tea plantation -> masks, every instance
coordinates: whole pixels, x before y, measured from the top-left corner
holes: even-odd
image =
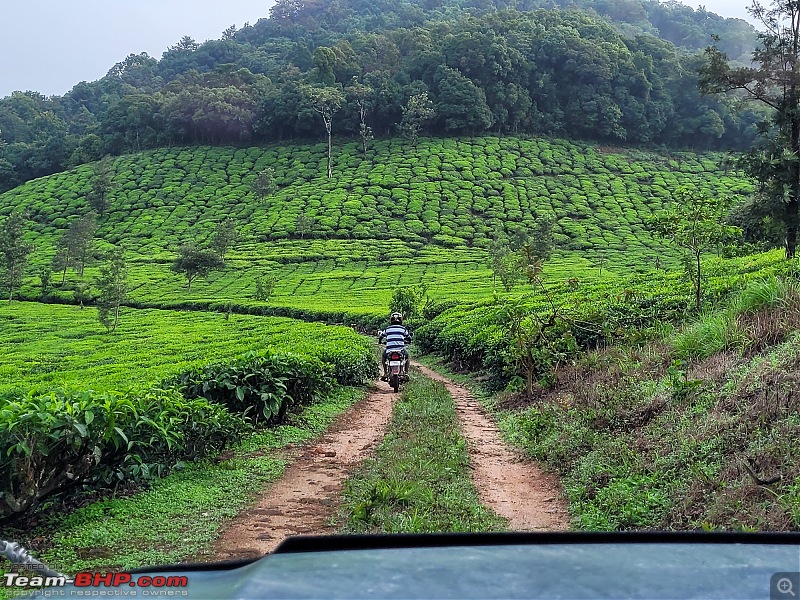
[[[263,318],[241,315],[226,316],[218,313],[184,312],[153,310],[123,310],[119,326],[113,334],[108,334],[98,321],[95,309],[31,303],[15,303],[0,309],[0,344],[4,349],[0,372],[0,395],[12,392],[45,392],[53,388],[104,391],[141,389],[151,387],[168,377],[197,366],[233,360],[248,352],[261,352],[269,348],[324,360],[334,366],[335,376],[349,384],[359,384],[373,372],[364,365],[371,363],[371,348],[365,339],[350,329],[273,317]]]
[[[382,314],[394,288],[426,281],[435,297],[470,300],[490,297],[493,291],[486,250],[491,241],[530,227],[541,214],[553,217],[556,254],[545,271],[555,279],[595,276],[604,264],[604,276],[650,270],[658,255],[661,265],[675,264],[673,252],[649,234],[644,223],[654,210],[662,208],[675,188],[689,183],[709,192],[734,196],[751,191],[751,183],[719,167],[718,156],[678,153],[662,155],[542,139],[484,137],[420,141],[415,148],[400,140],[376,141],[365,160],[355,143],[336,147],[334,177],[326,178],[324,145],[233,149],[207,147],[160,150],[117,158],[113,163],[109,210],[99,219],[98,250],[111,243],[124,246],[131,262],[131,301],[146,306],[176,306],[183,301],[195,307],[233,301],[250,305],[257,276],[268,274],[277,281],[269,306],[328,312],[332,309],[360,314]],[[30,238],[37,248],[32,262],[44,264],[55,254],[55,242],[72,220],[88,211],[93,171],[89,165],[31,182],[0,195],[0,215],[24,206],[32,219]],[[180,244],[208,244],[217,224],[230,217],[241,235],[228,254],[228,267],[185,291],[185,281],[168,270]],[[251,188],[258,172],[271,167],[278,190],[259,201]],[[30,299],[38,299],[35,277],[22,292]],[[55,296],[68,299],[70,294],[55,289]]]
[[[128,291],[117,330],[108,334],[97,321],[94,309],[74,307],[76,283],[89,284],[88,304],[97,293],[98,262],[90,260],[82,277],[70,268],[63,286],[58,272],[44,291],[38,274],[53,258],[58,240],[77,218],[89,213],[95,170],[89,165],[27,183],[0,195],[0,216],[24,208],[33,251],[20,297],[32,301],[0,306],[0,453],[7,476],[0,492],[0,518],[26,511],[77,481],[89,487],[164,473],[178,462],[213,456],[255,428],[270,427],[344,386],[362,385],[375,375],[374,345],[351,328],[326,326],[309,321],[355,325],[368,330],[384,322],[392,293],[400,287],[425,283],[428,298],[415,325],[417,349],[439,354],[463,369],[483,369],[490,387],[519,391],[521,375],[527,368],[528,388],[553,384],[548,368],[575,364],[584,350],[616,343],[643,343],[659,337],[690,315],[691,284],[683,277],[676,252],[649,232],[646,221],[669,202],[676,188],[689,184],[712,195],[745,196],[753,191],[752,183],[720,166],[721,156],[680,153],[665,155],[546,139],[486,137],[419,141],[415,147],[399,140],[375,141],[365,159],[355,143],[335,148],[334,177],[326,178],[324,145],[251,148],[169,148],[116,158],[112,164],[107,210],[99,216],[94,248],[98,255],[115,245],[124,249],[128,265]],[[555,250],[545,266],[540,290],[521,284],[507,294],[493,280],[489,250],[493,242],[532,229],[543,216],[553,221]],[[709,306],[763,276],[796,274],[778,251],[734,259],[706,257],[704,297]],[[196,280],[188,291],[186,278],[170,270],[181,244],[209,247],[217,225],[230,218],[239,235],[226,254],[224,267]],[[555,311],[560,315],[543,348],[521,356],[523,320]],[[254,180],[267,168],[273,172],[277,189],[261,199],[254,194]],[[270,297],[255,297],[258,278],[275,280]],[[52,469],[59,460],[74,466],[69,482]],[[514,314],[526,315],[513,335]],[[513,427],[522,430],[529,425],[521,415]]]
[[[125,480],[142,481],[164,473],[181,462],[214,456],[257,426],[280,424],[288,412],[300,410],[336,390],[337,385],[362,385],[374,378],[376,371],[373,346],[351,329],[273,318],[141,310],[125,313],[122,325],[111,335],[98,325],[95,310],[53,305],[17,303],[0,308],[0,343],[4,350],[0,373],[0,451],[3,476],[0,485],[0,519],[30,510],[54,493],[74,489],[76,485],[105,487]]]

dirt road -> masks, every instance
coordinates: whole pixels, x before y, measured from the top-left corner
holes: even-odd
[[[222,533],[217,545],[218,551],[213,560],[221,560],[259,556],[272,551],[286,537],[301,534],[328,534],[336,532],[328,520],[335,514],[343,484],[352,468],[365,459],[383,438],[390,419],[394,399],[400,397],[384,384],[357,403],[346,413],[339,417],[325,435],[314,444],[304,448],[300,457],[288,466],[282,478],[270,486],[256,504],[238,515]]]
[[[509,529],[513,531],[566,530],[569,524],[566,503],[562,497],[559,483],[556,477],[545,473],[534,463],[511,451],[503,441],[499,430],[480,403],[469,390],[432,370],[419,364],[413,363],[421,372],[432,379],[443,383],[454,399],[463,436],[467,440],[473,472],[472,479],[483,504],[509,520]]]
[[[383,383],[340,417],[323,437],[314,444],[303,448],[299,456],[286,470],[282,478],[270,486],[253,506],[239,514],[222,532],[212,561],[259,556],[272,551],[285,537],[301,534],[328,534],[336,532],[329,520],[335,515],[343,485],[352,469],[367,457],[383,438],[390,419],[394,400],[399,397]],[[429,369],[417,364],[418,368],[427,376],[444,383],[454,398],[463,435],[467,439],[473,471],[473,481],[484,504],[509,520],[509,528],[516,531],[559,530],[568,528],[567,512],[556,478],[543,473],[534,463],[522,459],[505,446],[496,427],[480,404],[469,391]]]

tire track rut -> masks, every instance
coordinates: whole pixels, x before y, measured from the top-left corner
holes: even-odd
[[[374,390],[337,419],[328,431],[315,443],[302,447],[298,457],[286,469],[282,477],[268,487],[255,504],[238,515],[222,531],[216,545],[216,554],[208,560],[222,560],[260,556],[272,551],[286,537],[301,534],[318,535],[335,533],[335,528],[328,523],[339,505],[342,487],[351,470],[367,457],[383,438],[391,416],[394,400],[400,396],[387,389]]]
[[[533,462],[512,451],[503,441],[499,430],[480,403],[468,390],[442,375],[418,363],[411,361],[427,377],[444,384],[454,400],[462,434],[467,441],[473,473],[472,480],[478,491],[482,503],[509,520],[509,529],[513,531],[555,531],[569,529],[568,513],[557,477],[545,473]]]
[[[316,442],[299,448],[287,459],[292,460],[281,478],[269,486],[253,505],[239,514],[221,532],[213,554],[203,560],[223,560],[261,556],[272,551],[286,537],[302,534],[314,535],[333,534],[337,530],[329,524],[340,503],[343,484],[353,469],[365,459],[384,438],[395,400],[401,396],[384,387],[372,391],[336,420],[329,430]],[[432,370],[412,362],[425,376],[443,383],[454,399],[461,430],[468,444],[472,470],[472,479],[482,503],[509,520],[509,528],[514,531],[564,530],[568,528],[567,510],[557,478],[541,471],[536,464],[511,451],[502,440],[499,430],[480,403],[468,390]]]

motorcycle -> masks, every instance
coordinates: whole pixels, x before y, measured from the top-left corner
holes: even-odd
[[[407,370],[407,366],[405,358],[400,352],[390,351],[388,354],[388,381],[390,385],[395,393],[399,392],[400,383],[408,382],[409,378]]]

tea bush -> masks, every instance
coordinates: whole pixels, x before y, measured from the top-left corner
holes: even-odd
[[[186,399],[174,391],[152,390],[132,394],[87,391],[68,393],[57,391],[39,395],[7,395],[0,398],[0,519],[29,510],[48,495],[79,485],[107,485],[127,479],[138,480],[158,476],[182,460],[194,460],[220,451],[228,444],[237,440],[246,429],[244,421],[221,406],[204,399]]]
[[[268,351],[262,355],[251,353],[232,363],[209,365],[183,373],[165,382],[166,387],[176,386],[187,399],[203,398],[225,406],[231,411],[242,415],[256,424],[262,421],[271,425],[281,423],[287,410],[309,403],[330,391],[334,381],[334,367],[321,360],[288,353],[280,353]]]

